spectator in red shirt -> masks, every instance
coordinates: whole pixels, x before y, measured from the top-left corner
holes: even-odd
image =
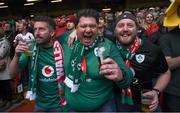
[[[153,35],[153,33],[157,32],[159,28],[158,25],[154,20],[154,16],[151,12],[147,12],[145,16],[145,21],[143,27],[146,31],[149,38],[150,37]]]

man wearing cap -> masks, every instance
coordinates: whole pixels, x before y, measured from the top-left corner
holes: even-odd
[[[70,15],[66,17],[66,22],[67,20],[66,25],[68,31],[75,30],[76,22],[77,21],[75,16],[74,15]]]
[[[116,44],[119,49],[119,51],[125,61],[127,66],[132,70],[134,71],[134,79],[130,87],[130,92],[128,89],[129,94],[133,93],[132,94],[133,99],[133,103],[130,103],[126,101],[121,100],[121,104],[118,107],[118,111],[124,111],[122,112],[133,111],[140,112],[141,110],[141,94],[140,94],[142,89],[148,89],[152,90],[148,92],[144,95],[148,95],[152,96],[152,101],[149,107],[151,112],[152,111],[156,111],[157,108],[159,103],[158,98],[159,93],[166,87],[170,79],[170,72],[165,58],[162,52],[158,47],[154,45],[149,41],[143,38],[138,37],[137,34],[137,26],[136,19],[134,15],[130,13],[124,13],[118,17],[115,22],[115,31],[114,31],[116,39]],[[158,77],[157,81],[155,85],[152,84],[152,81],[153,77]],[[127,90],[123,89],[122,93]]]

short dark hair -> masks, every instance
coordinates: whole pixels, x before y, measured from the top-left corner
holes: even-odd
[[[78,10],[77,17],[77,24],[78,24],[81,17],[91,17],[95,18],[97,23],[98,23],[98,17],[99,19],[98,12],[96,10],[92,9],[83,9],[79,11]]]
[[[56,29],[56,24],[54,20],[55,19],[50,18],[52,17],[44,16],[38,16],[34,18],[35,23],[37,21],[42,21],[48,23],[50,28],[54,30]]]

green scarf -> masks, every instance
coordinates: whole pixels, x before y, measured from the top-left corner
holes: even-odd
[[[74,44],[70,59],[69,67],[67,71],[67,78],[66,76],[64,83],[65,81],[66,87],[67,85],[70,89],[71,87],[71,92],[73,93],[77,91],[82,80],[83,81],[84,81],[86,77],[86,69],[84,69],[84,67],[86,68],[85,58],[84,53],[89,51],[90,49],[94,49],[94,46],[95,48],[99,40],[98,36],[95,41],[92,45],[88,46],[85,46],[78,40],[75,41]]]
[[[116,42],[117,47],[118,47],[123,58],[124,60],[125,58],[125,63],[130,70],[132,71],[134,76],[135,76],[135,72],[131,65],[130,61],[131,61],[135,54],[142,44],[143,44],[141,39],[137,37],[136,38],[134,42],[130,48],[122,47],[120,43],[117,41]],[[130,87],[129,87],[125,89],[122,89],[121,98],[121,103],[123,104],[127,103],[126,104],[130,105],[134,105],[132,96],[132,92]]]
[[[30,69],[31,67],[30,72],[30,74],[28,86],[28,90],[26,95],[26,99],[33,100],[36,98],[36,87],[35,87],[37,83],[36,84],[37,80],[37,76],[36,78],[37,72],[37,59],[39,51],[39,47],[36,43],[33,49],[33,56],[32,54]]]

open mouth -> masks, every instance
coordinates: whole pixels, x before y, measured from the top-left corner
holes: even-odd
[[[124,37],[130,36],[126,34],[122,35]]]
[[[122,37],[129,37],[131,35],[126,33],[125,33],[123,34],[119,35]]]
[[[92,40],[92,36],[84,36],[83,41],[85,45],[90,45]]]
[[[131,34],[127,33],[123,33],[121,34],[120,35],[121,39],[124,40],[129,39],[127,38],[131,37]]]
[[[92,38],[92,35],[90,34],[86,34],[83,36],[85,37],[83,38],[88,40]]]
[[[86,42],[90,42],[91,41],[91,37],[89,36],[90,37],[86,37],[88,36],[84,37],[84,41]]]

